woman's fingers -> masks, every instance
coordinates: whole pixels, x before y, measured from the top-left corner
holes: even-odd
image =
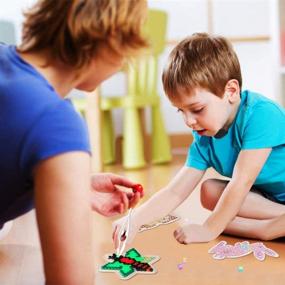
[[[133,208],[138,204],[138,203],[141,197],[140,193],[138,192],[134,194],[130,201],[130,206],[128,207]]]
[[[121,193],[122,208],[122,212],[121,213],[125,212],[129,207],[129,200],[127,194],[128,193],[122,192]]]

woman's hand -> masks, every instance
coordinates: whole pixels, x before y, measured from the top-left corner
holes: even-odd
[[[110,173],[100,173],[92,176],[91,180],[92,192],[91,203],[92,209],[101,214],[108,217],[124,213],[127,209],[135,206],[143,196],[143,193],[139,192],[134,193],[133,192],[126,192],[121,190],[116,186],[121,186],[132,189],[137,184],[121,176]]]

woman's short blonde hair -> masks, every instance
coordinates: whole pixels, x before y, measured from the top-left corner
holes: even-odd
[[[138,50],[142,48],[147,47],[148,43],[142,34],[142,26],[147,14],[147,6],[145,0],[39,0],[32,8],[25,13],[25,20],[23,28],[23,39],[19,50],[25,52],[49,50],[51,57],[75,68],[79,68],[89,63],[96,53],[97,49],[102,43],[106,44],[117,54],[127,57],[133,55]]]
[[[172,51],[169,57],[169,61],[163,72],[162,79],[165,92],[170,99],[178,94],[180,90],[185,90],[191,93],[196,88],[203,88],[208,90],[214,94],[220,97],[224,94],[224,90],[227,82],[232,79],[235,79],[239,82],[240,90],[242,86],[242,78],[240,66],[238,58],[231,44],[226,38],[219,36],[212,36],[206,33],[196,33],[180,42]]]

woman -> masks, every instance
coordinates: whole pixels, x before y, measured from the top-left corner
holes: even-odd
[[[146,15],[146,0],[129,1],[123,0],[43,0],[37,2],[25,15],[22,44],[18,47],[0,45],[0,152],[2,159],[0,163],[0,229],[7,222],[27,212],[35,206],[43,254],[46,284],[94,284],[94,256],[92,248],[92,235],[90,201],[93,209],[102,214],[108,216],[123,212],[137,203],[140,198],[140,193],[128,194],[117,189],[116,184],[131,188],[136,184],[122,177],[112,174],[99,174],[92,177],[90,186],[90,151],[86,127],[69,102],[63,98],[74,88],[86,91],[92,91],[103,81],[119,70],[127,57],[132,56],[140,49],[146,47],[147,43],[141,32],[141,27]]]

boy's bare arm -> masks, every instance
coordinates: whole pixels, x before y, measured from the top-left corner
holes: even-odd
[[[237,214],[240,209],[245,198],[252,186],[271,152],[271,148],[264,149],[242,150],[239,155],[237,161],[235,165],[233,176],[231,180],[227,185],[215,208],[213,212],[210,216],[206,221],[204,225],[212,232],[215,237],[222,233],[228,224]]]
[[[166,187],[162,189],[154,195],[146,202],[141,206],[135,210],[133,216],[139,225],[146,224],[151,222],[164,216],[168,214],[175,209],[189,196],[200,181],[206,171],[201,171],[194,168],[183,166],[173,179],[169,183]]]
[[[69,285],[82,284],[91,285],[94,281],[94,258],[92,242],[92,236],[90,198],[90,159],[88,154],[83,152],[71,152],[50,158],[40,163],[37,167],[35,173],[35,195],[36,211],[43,254],[46,279],[47,284],[56,284]]]

